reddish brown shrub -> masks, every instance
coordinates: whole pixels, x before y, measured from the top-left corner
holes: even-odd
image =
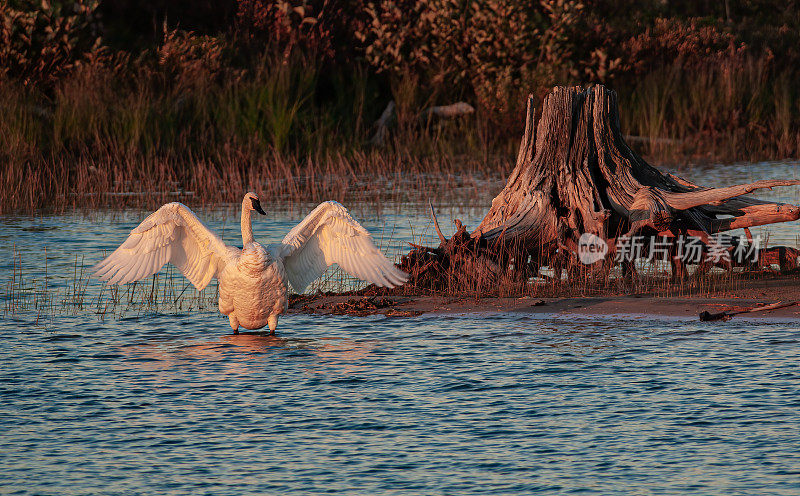
[[[20,80],[25,84],[52,84],[80,64],[97,56],[100,50],[100,28],[96,14],[98,0],[80,0],[50,3],[46,0],[18,2],[15,9],[7,1],[0,1],[0,75]]]
[[[691,68],[720,61],[736,55],[744,55],[745,45],[737,42],[733,34],[714,24],[703,24],[703,20],[695,19],[682,20],[659,18],[641,34],[634,36],[622,43],[620,50],[625,70],[637,75],[675,63],[687,68]]]
[[[281,54],[283,59],[287,60],[292,52],[298,50],[327,58],[334,57],[333,24],[337,14],[334,4],[326,0],[316,1],[294,0],[239,0],[236,21],[236,31],[240,42],[257,53],[268,51]]]
[[[166,76],[169,81],[176,84],[180,87],[192,86],[218,77],[227,68],[223,59],[223,44],[216,38],[209,36],[199,36],[191,32],[186,32],[178,30],[167,30],[164,34],[163,43],[157,48],[156,59],[160,73]]]

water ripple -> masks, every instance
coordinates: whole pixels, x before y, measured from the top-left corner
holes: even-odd
[[[227,321],[211,308],[183,307],[170,314],[140,308],[119,318],[95,314],[94,307],[42,320],[35,309],[21,310],[0,320],[0,493],[17,494],[425,494],[493,495],[544,494],[800,494],[800,331],[794,323],[737,319],[723,325],[666,319],[578,317],[516,314],[426,315],[408,319],[297,315],[283,317],[277,338],[263,333],[228,334]],[[141,216],[129,211],[120,222],[57,217],[32,220],[0,219],[0,241],[8,245],[72,239],[73,249],[92,254],[115,247]],[[47,254],[54,283],[64,285],[73,269],[74,253]],[[296,220],[276,215],[258,228],[263,236]],[[225,237],[232,242],[233,213],[210,218],[215,229],[229,222]],[[33,257],[22,264],[28,275],[40,261]],[[421,208],[416,223],[427,222],[427,213]],[[11,269],[3,259],[0,272],[5,277]]]

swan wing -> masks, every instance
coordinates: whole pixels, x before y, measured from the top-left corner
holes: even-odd
[[[190,209],[181,203],[175,202],[164,205],[145,219],[114,252],[94,267],[95,276],[111,284],[123,284],[147,277],[159,271],[167,262],[171,262],[199,290],[205,288],[218,271],[231,258],[231,251],[218,236],[208,229]]]
[[[327,267],[336,263],[348,274],[378,286],[391,288],[405,283],[409,276],[400,270],[378,250],[371,236],[357,221],[352,218],[344,206],[334,201],[328,201],[319,205],[301,222],[288,233],[281,243],[279,251],[284,260],[285,273],[293,289],[300,293],[313,281],[323,274]]]

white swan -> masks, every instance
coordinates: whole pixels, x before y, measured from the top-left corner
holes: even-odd
[[[176,202],[164,205],[145,219],[114,252],[94,267],[94,276],[111,284],[123,284],[147,277],[159,271],[167,262],[171,262],[200,291],[215,277],[219,280],[219,308],[221,313],[228,315],[231,327],[237,334],[239,326],[249,329],[258,329],[268,325],[272,334],[276,328],[278,316],[288,308],[288,282],[299,294],[334,262],[351,275],[379,286],[392,288],[406,282],[409,276],[395,267],[376,247],[369,233],[336,201],[323,202],[286,235],[281,243],[264,246],[253,240],[251,214],[253,210],[265,215],[256,193],[248,192],[242,202],[241,225],[243,248],[230,247],[204,225],[188,207]]]

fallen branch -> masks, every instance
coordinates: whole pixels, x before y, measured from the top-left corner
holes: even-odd
[[[725,311],[713,314],[707,311],[704,311],[699,314],[700,321],[720,321],[718,320],[726,321],[730,320],[733,316],[745,313],[751,313],[764,311],[768,311],[800,304],[800,301],[786,302],[788,303],[779,302],[772,304],[754,307],[738,311]]]
[[[726,200],[749,193],[758,189],[770,189],[774,187],[796,185],[800,184],[800,180],[760,180],[752,183],[719,188],[697,190],[683,193],[679,193],[663,192],[662,194],[666,200],[669,206],[677,210],[683,210],[704,205],[720,205]]]
[[[448,119],[464,115],[468,115],[474,113],[475,110],[472,106],[465,102],[459,102],[444,106],[437,106],[431,107],[421,112],[418,117],[419,121],[423,124],[433,117]]]
[[[434,209],[432,203],[429,201],[430,212],[434,225],[437,234],[442,244],[446,243],[446,239],[441,231],[440,226],[436,217]]]
[[[669,145],[673,145],[683,143],[683,140],[671,139],[672,138],[652,137],[642,136],[628,135],[624,135],[625,140],[630,143],[643,143],[650,144]]]
[[[474,113],[475,109],[466,102],[458,102],[453,104],[442,106],[435,106],[425,109],[417,115],[417,122],[422,126],[427,125],[429,121],[434,118],[443,119],[449,119]],[[370,144],[375,145],[381,145],[388,134],[388,130],[393,120],[396,106],[394,101],[390,101],[378,120],[374,124],[376,131],[370,140]]]
[[[374,136],[370,139],[370,144],[374,145],[378,145],[382,144],[386,136],[389,124],[393,116],[395,107],[395,103],[393,100],[389,102],[379,118],[374,125],[376,129]]]

